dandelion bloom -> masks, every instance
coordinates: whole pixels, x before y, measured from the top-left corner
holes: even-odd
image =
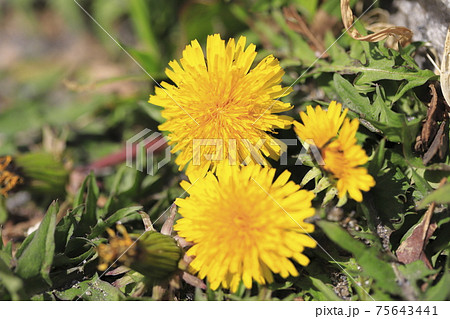
[[[313,140],[316,147],[321,148],[333,138],[335,138],[346,116],[348,110],[346,108],[341,115],[342,105],[334,101],[329,104],[328,110],[324,110],[318,105],[314,110],[311,106],[307,106],[307,113],[300,112],[300,116],[302,120],[303,124],[294,121],[294,129],[298,136],[303,140]]]
[[[174,228],[180,236],[194,244],[186,253],[195,257],[190,266],[192,271],[202,279],[207,277],[212,290],[221,286],[235,292],[242,280],[246,288],[251,288],[253,280],[261,284],[273,282],[273,273],[279,274],[284,278],[290,275],[297,276],[298,272],[290,257],[305,267],[310,260],[302,253],[305,247],[315,247],[316,243],[307,233],[314,231],[314,226],[303,219],[313,216],[315,211],[310,204],[314,196],[312,192],[300,190],[300,186],[289,180],[290,173],[286,170],[274,181],[275,169],[253,165],[241,167],[236,166],[220,165],[215,176],[211,171],[196,180],[191,180],[192,184],[186,181],[182,182],[182,187],[191,195],[185,199],[176,199],[182,219],[178,220]]]
[[[361,191],[367,191],[376,184],[373,177],[369,175],[366,168],[359,166],[367,163],[368,157],[360,145],[356,144],[356,140],[355,135],[359,125],[359,120],[353,119],[350,123],[349,119],[345,119],[339,134],[338,138],[325,147],[322,153],[323,159],[325,164],[324,169],[332,173],[334,177],[338,179],[337,184],[339,195],[341,197],[348,192],[351,198],[355,199],[356,201],[361,202],[363,197]]]
[[[307,109],[307,114],[301,112],[300,114],[303,124],[295,122],[294,129],[299,137],[305,141],[309,139],[320,149],[324,162],[323,169],[331,173],[332,177],[337,180],[336,185],[340,199],[348,192],[350,197],[359,202],[361,202],[363,198],[361,191],[367,191],[376,184],[372,176],[368,174],[367,169],[360,166],[368,163],[368,157],[360,145],[358,145],[355,136],[359,126],[359,122],[356,118],[351,121],[345,117],[347,110],[346,108],[341,114],[341,104],[331,101],[329,108],[325,111],[318,105],[315,110],[310,106]]]
[[[176,162],[181,170],[187,166],[205,170],[216,165],[219,160],[226,159],[241,162],[245,161],[267,164],[263,156],[277,159],[280,153],[280,142],[271,136],[275,129],[283,129],[292,125],[292,118],[276,114],[293,108],[290,104],[279,101],[280,98],[290,93],[291,88],[283,88],[280,84],[284,72],[281,68],[277,59],[271,55],[265,58],[252,69],[252,64],[256,56],[255,45],[251,44],[245,49],[246,38],[242,36],[237,42],[232,38],[225,44],[218,33],[207,37],[206,58],[197,40],[192,41],[184,50],[180,62],[174,61],[169,62],[170,69],[166,69],[166,74],[174,83],[161,82],[161,87],[155,87],[155,95],[150,96],[149,102],[163,107],[162,115],[167,121],[158,128],[168,132],[169,144],[173,146],[172,153],[179,152]],[[195,140],[205,140],[194,146]]]

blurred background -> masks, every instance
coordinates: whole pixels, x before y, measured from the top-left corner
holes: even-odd
[[[207,35],[219,32],[224,39],[244,35],[259,47],[257,60],[274,53],[286,70],[285,84],[289,85],[295,81],[343,31],[340,15],[339,0],[242,0],[238,1],[200,0],[183,1],[175,0],[158,1],[154,0],[0,0],[0,155],[30,150],[42,141],[43,127],[48,126],[54,134],[67,142],[67,152],[76,164],[85,164],[121,148],[125,140],[144,127],[155,129],[160,119],[157,106],[151,106],[147,102],[155,84],[146,72],[158,82],[167,80],[164,71],[169,61],[180,58],[183,47],[195,38],[204,46]],[[450,9],[444,10],[446,0],[404,0],[360,1],[352,0],[350,3],[357,17],[370,7],[370,11],[360,19],[363,24],[386,23],[393,17],[417,33],[415,40],[436,40],[439,57],[446,29],[445,15]],[[307,73],[294,87],[296,93],[288,97],[297,106],[325,97],[319,85],[308,83]],[[320,42],[318,46],[287,24],[283,8],[290,6],[299,13],[309,29]],[[343,36],[338,43],[344,48],[348,48],[349,36]],[[432,27],[420,26],[420,19],[427,19]],[[120,48],[118,43],[135,59],[137,63]],[[412,17],[416,12],[417,19]]]
[[[186,44],[195,38],[204,46],[208,34],[220,33],[223,39],[243,35],[258,46],[258,60],[272,53],[281,60],[284,67],[296,67],[294,71],[286,75],[286,83],[290,84],[303,69],[307,67],[317,58],[305,39],[287,26],[281,8],[293,4],[307,22],[313,24],[313,30],[320,33],[341,31],[340,21],[339,0],[254,1],[246,0],[241,1],[113,0],[78,0],[0,0],[0,155],[11,154],[31,150],[41,143],[43,128],[48,126],[55,136],[63,138],[67,143],[66,151],[77,166],[88,163],[120,149],[124,141],[143,127],[155,129],[160,119],[156,107],[146,103],[155,84],[140,66],[158,82],[166,79],[164,70],[171,59],[179,59]],[[136,64],[109,35],[117,41],[140,65]],[[363,11],[364,1],[359,1],[355,13]]]

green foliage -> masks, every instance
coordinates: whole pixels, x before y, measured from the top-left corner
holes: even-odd
[[[15,269],[15,272],[18,276],[27,281],[27,289],[34,286],[36,281],[40,286],[44,282],[49,286],[53,285],[49,276],[55,249],[54,237],[56,222],[56,217],[59,207],[58,203],[53,203],[49,208],[37,231],[28,237],[23,243],[17,251],[15,257],[17,265]]]
[[[91,279],[83,281],[64,291],[56,291],[55,295],[58,299],[67,301],[83,299],[89,301],[116,301],[123,300],[124,298],[123,294],[114,287],[111,284],[100,279],[97,274],[95,274]]]
[[[354,239],[337,225],[333,223],[323,221],[317,222],[324,232],[331,240],[342,248],[352,253],[358,263],[362,266],[364,276],[373,278],[377,287],[393,294],[398,294],[401,289],[397,286],[392,284],[396,279],[394,272],[391,266],[378,258],[378,253],[374,247],[367,247],[362,243]]]
[[[56,220],[59,209],[57,201],[51,204],[38,229],[27,237],[17,250],[14,259],[11,255],[11,244],[0,248],[0,271],[2,275],[2,281],[0,281],[0,291],[6,290],[12,300],[24,299],[55,298],[63,300],[71,300],[77,297],[87,300],[118,300],[124,296],[108,283],[98,279],[98,275],[95,270],[97,255],[95,247],[105,240],[100,238],[108,227],[112,227],[116,223],[128,219],[132,216],[140,216],[136,213],[143,206],[135,206],[124,208],[110,214],[108,218],[96,217],[101,215],[105,212],[97,207],[99,192],[94,175],[90,174],[84,181],[74,201],[75,208],[68,211],[57,225]],[[53,291],[53,289],[67,285],[74,280],[81,278],[90,273],[91,279],[81,282],[75,287],[64,290]],[[84,294],[88,287],[92,287],[92,291]]]

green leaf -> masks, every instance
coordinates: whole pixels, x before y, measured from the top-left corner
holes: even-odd
[[[1,250],[0,251],[0,260],[3,260],[4,263],[8,265],[10,265],[12,260],[12,258],[11,253]]]
[[[372,173],[376,180],[376,184],[367,195],[367,205],[370,205],[372,222],[376,223],[374,219],[381,219],[384,225],[392,226],[391,223],[402,217],[406,206],[404,200],[401,198],[407,198],[408,191],[407,191],[410,186],[410,182],[398,165],[394,165],[392,162],[392,153],[388,151],[386,155],[387,160],[383,169]]]
[[[162,107],[154,104],[151,104],[146,101],[139,101],[138,104],[147,114],[149,117],[159,123],[163,123],[165,120],[163,116],[162,117],[161,112],[163,109]]]
[[[378,120],[379,113],[376,109],[371,106],[370,100],[366,97],[361,96],[351,83],[339,74],[335,73],[333,77],[334,85],[336,92],[340,96],[342,103],[354,112],[358,114],[363,118],[369,121],[374,120]]]
[[[0,224],[1,224],[5,223],[8,218],[8,213],[6,209],[6,202],[5,197],[2,196],[4,195],[0,195]],[[0,242],[0,249],[2,245],[1,239]]]
[[[49,285],[51,285],[49,274],[53,259],[55,247],[54,235],[56,224],[56,216],[58,212],[59,206],[57,202],[53,202],[50,206],[38,229],[29,243],[26,243],[26,248],[23,249],[20,255],[17,259],[17,266],[15,271],[21,278],[33,280],[37,278],[41,278]]]
[[[333,77],[335,90],[340,97],[342,102],[346,106],[352,111],[358,114],[361,119],[361,123],[370,130],[378,133],[382,132],[391,142],[405,142],[405,134],[409,134],[417,128],[420,123],[420,118],[407,122],[404,114],[400,114],[395,112],[390,109],[389,104],[384,101],[383,97],[383,93],[380,86],[376,86],[376,97],[374,103],[371,105],[369,98],[362,96],[352,84],[340,75],[336,73]],[[371,123],[369,126],[367,122]]]
[[[413,288],[417,296],[421,296],[421,286],[425,280],[426,283],[428,278],[430,284],[432,279],[427,277],[436,274],[439,270],[429,269],[422,260],[417,260],[413,262],[405,265],[398,265],[398,269],[402,274],[407,281],[409,285]]]
[[[107,228],[113,226],[114,224],[122,219],[134,214],[141,209],[142,209],[142,206],[134,206],[132,207],[124,208],[117,211],[104,221],[100,219],[92,230],[91,234],[87,238],[92,239],[102,234],[106,229]]]
[[[319,279],[310,276],[309,278],[312,282],[312,283],[324,296],[326,301],[342,301],[342,299],[337,296],[333,290]]]
[[[386,140],[384,137],[380,142],[378,146],[373,155],[373,157],[370,161],[368,165],[368,171],[371,175],[376,177],[382,169],[384,165],[385,161],[385,159],[386,147],[385,149]]]
[[[23,288],[24,286],[23,281],[12,272],[4,261],[0,257],[0,287],[3,285],[10,294],[12,300],[22,300],[26,299],[25,294]]]
[[[310,18],[314,17],[315,14],[317,9],[318,3],[320,1],[316,0],[297,0],[296,3],[300,8],[302,12],[303,13],[304,13]]]
[[[414,88],[425,84],[428,80],[437,79],[437,77],[431,70],[421,70],[410,55],[415,51],[416,47],[412,46],[399,52],[394,50],[384,48],[382,42],[378,43],[369,43],[361,41],[351,47],[350,56],[357,59],[344,58],[342,53],[333,52],[332,57],[336,56],[337,60],[329,64],[323,62],[312,73],[327,72],[346,74],[357,74],[354,84],[363,91],[370,91],[376,82],[383,81],[392,81],[392,88],[397,88],[397,92],[389,98],[391,103],[398,101],[403,95]],[[364,55],[360,56],[353,54],[356,45],[364,49]]]
[[[124,299],[124,295],[118,289],[107,282],[100,280],[96,272],[91,279],[81,282],[68,289],[64,291],[55,291],[54,293],[56,297],[62,300],[67,300],[67,301],[80,299],[90,301],[118,301]]]
[[[416,190],[420,192],[422,196],[426,196],[429,192],[433,190],[429,183],[428,182],[423,176],[424,170],[421,170],[422,175],[418,173],[418,169],[415,169],[411,167],[409,171],[411,172],[412,178],[416,186]]]
[[[338,42],[336,42],[336,40],[331,31],[328,31],[325,35],[325,44],[326,48],[329,48],[328,52],[327,52],[330,56],[332,60],[334,65],[351,65],[354,61],[347,53],[344,48],[340,46]],[[321,62],[320,60],[319,63]]]
[[[133,24],[135,32],[139,39],[141,43],[145,46],[145,50],[149,55],[154,62],[160,61],[159,53],[159,42],[156,38],[152,29],[152,25],[150,17],[149,7],[145,0],[129,0],[130,10],[130,14],[131,20]],[[153,69],[150,69],[149,72],[153,72]]]
[[[363,269],[364,273],[374,279],[375,279],[377,286],[388,292],[396,294],[400,291],[398,285],[392,284],[396,282],[396,276],[390,264],[378,258],[378,252],[375,248],[366,246],[362,243],[354,239],[344,230],[337,224],[321,220],[317,222],[328,238],[342,248],[352,253],[357,261]]]
[[[288,45],[292,47],[292,56],[300,60],[302,64],[308,66],[317,60],[315,53],[305,39],[299,34],[291,29],[287,24],[284,16],[280,9],[273,9],[272,16],[282,30],[287,36],[290,42],[285,45],[279,45],[282,49]],[[273,36],[278,37],[278,34],[274,34]],[[296,65],[300,64],[298,60]]]
[[[426,301],[442,301],[449,300],[450,296],[450,254],[450,250],[447,250],[447,261],[444,270],[444,274],[436,285],[432,286],[426,291],[425,298]]]
[[[52,154],[43,152],[32,152],[18,155],[15,158],[16,165],[20,167],[26,180],[28,180],[27,189],[28,190],[42,194],[50,195],[56,198],[64,195],[65,191],[65,185],[68,179],[68,172],[64,167],[62,162],[56,159]]]
[[[55,233],[55,252],[63,252],[66,246],[70,239],[73,234],[76,227],[81,218],[81,213],[82,215],[84,207],[85,206],[81,205],[68,212],[66,216],[60,221],[56,228]]]
[[[422,200],[418,208],[418,209],[422,209],[427,207],[427,205],[433,202],[437,204],[449,204],[450,202],[450,184],[446,184],[431,193]]]
[[[65,254],[56,254],[54,257],[53,266],[56,267],[67,265],[73,265],[78,264],[85,261],[96,253],[96,251],[95,247],[91,247],[86,251],[75,257],[69,257]],[[70,242],[75,242],[76,240],[81,241],[77,238],[73,238]]]
[[[383,48],[381,43],[372,43],[362,42],[366,55],[367,61],[366,65],[362,66],[360,69],[361,72],[355,83],[357,85],[376,82],[382,80],[386,80],[403,81],[403,85],[401,85],[399,90],[394,97],[392,102],[396,101],[408,91],[415,87],[422,85],[436,75],[431,70],[421,70],[417,65],[408,55],[409,50],[405,51],[403,54],[395,50]],[[397,62],[400,58],[404,62]]]
[[[86,178],[74,202],[74,206],[80,206],[83,196],[83,190],[87,187],[87,192],[85,202],[85,209],[82,215],[74,234],[76,236],[89,233],[91,229],[97,222],[98,217],[97,214],[97,202],[99,194],[99,191],[94,174],[91,172]]]

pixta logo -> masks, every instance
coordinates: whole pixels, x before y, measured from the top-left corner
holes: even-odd
[[[129,167],[133,167],[142,172],[144,171],[144,165],[146,168],[146,173],[149,175],[154,175],[155,171],[155,165],[157,170],[170,162],[171,157],[170,146],[166,145],[166,142],[160,133],[151,130],[146,128],[137,134],[136,134],[126,141],[126,165]],[[164,147],[164,157],[155,164],[154,162],[155,158],[155,153],[160,153]]]

